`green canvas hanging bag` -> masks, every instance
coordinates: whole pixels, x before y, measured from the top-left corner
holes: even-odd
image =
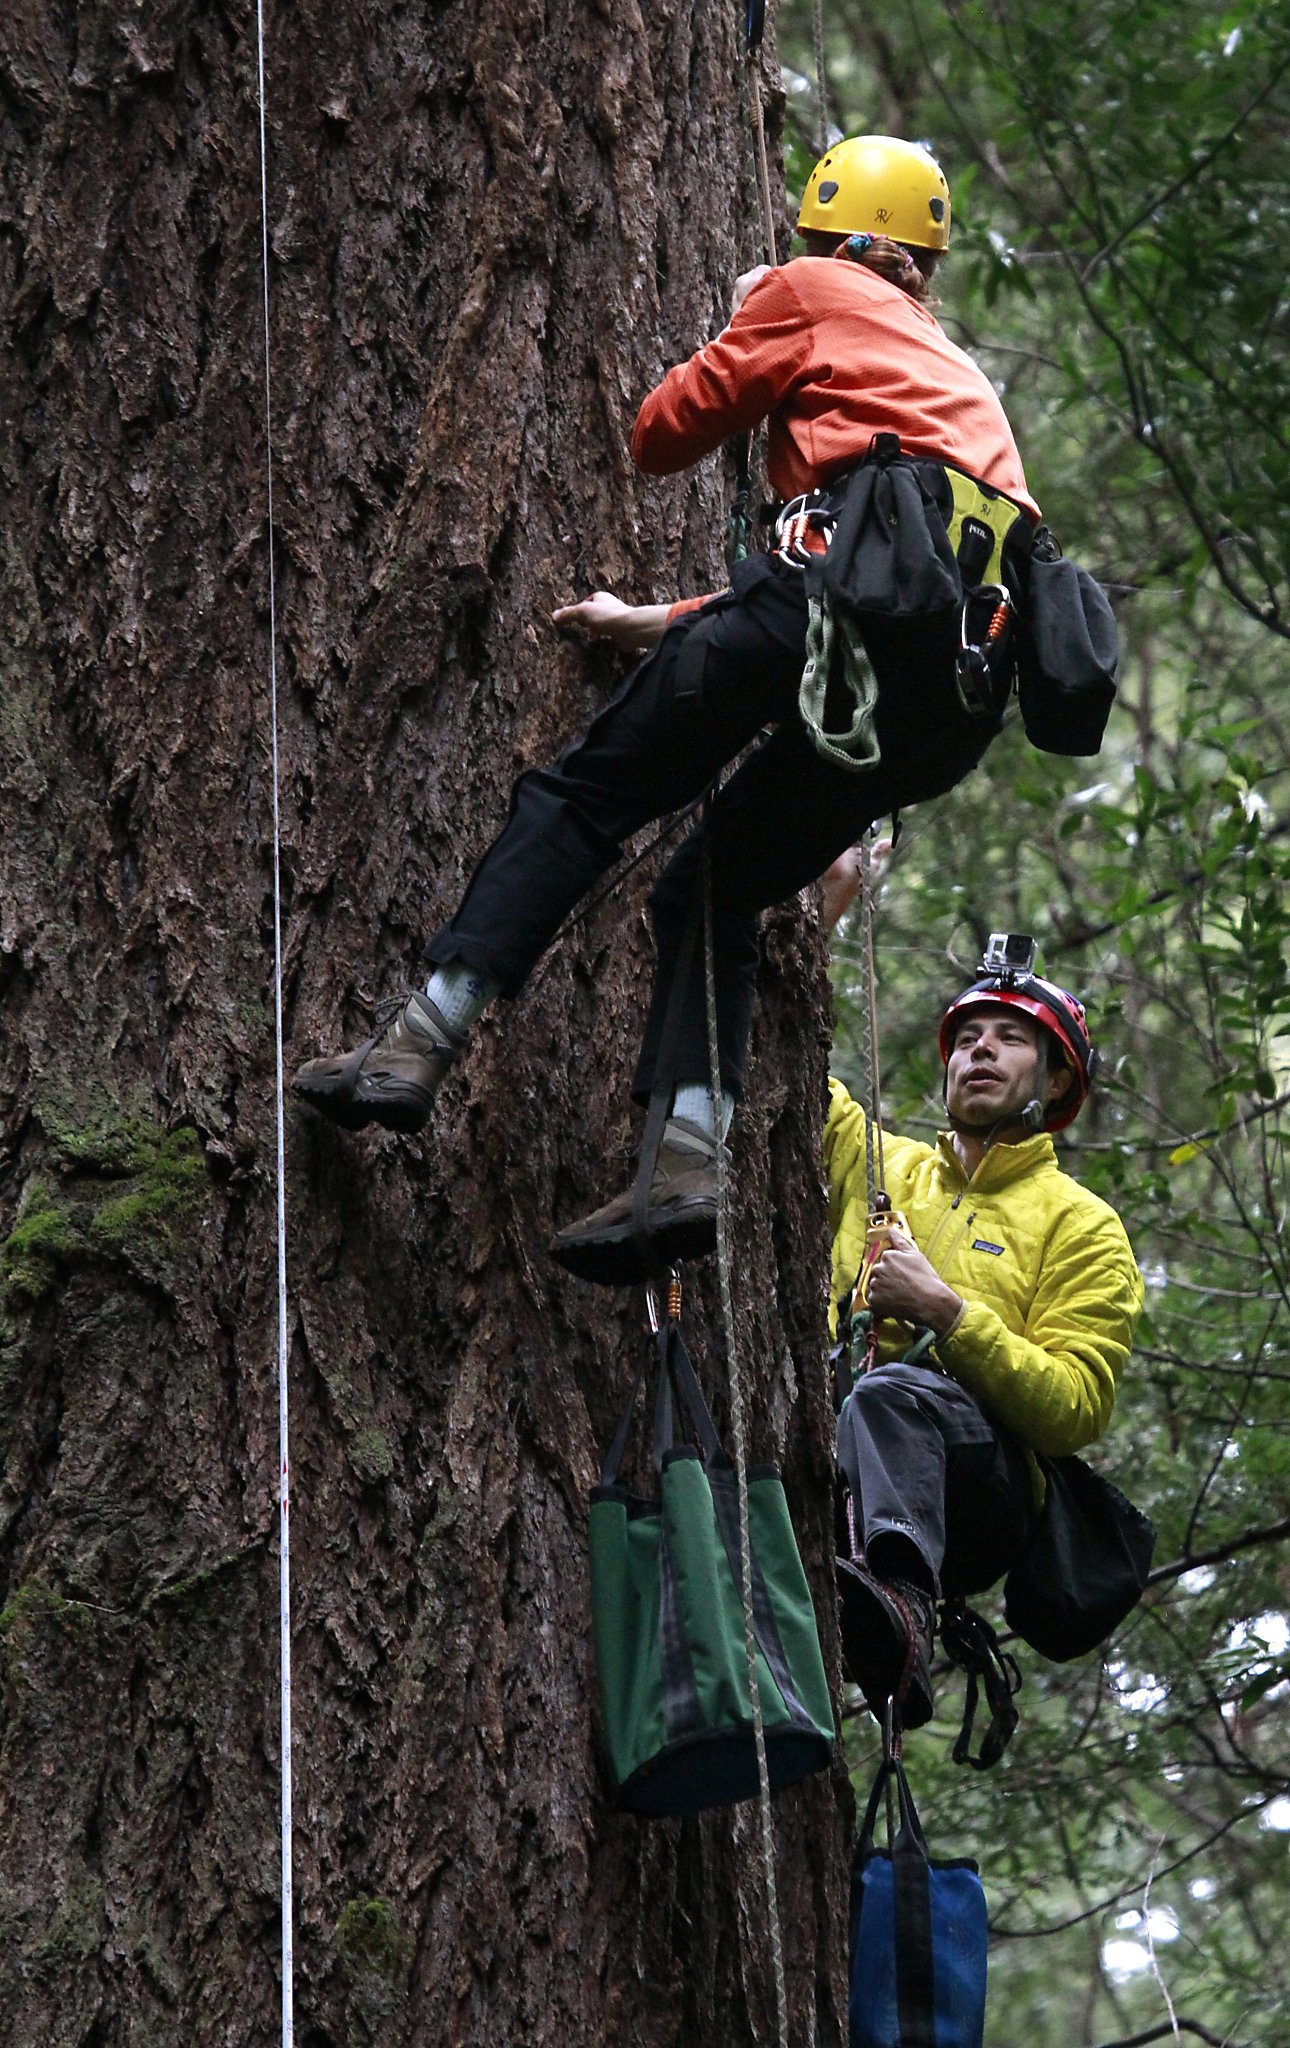
[[[706,1808],[757,1796],[758,1776],[745,1644],[738,1495],[735,1469],[721,1445],[676,1323],[668,1322],[650,1342],[657,1361],[652,1463],[658,1491],[651,1499],[631,1494],[618,1479],[650,1357],[647,1352],[592,1497],[589,1532],[593,1627],[610,1772],[619,1805],[653,1816],[691,1816]],[[777,1466],[749,1468],[749,1520],[757,1667],[770,1786],[787,1784],[828,1764],[836,1736],[815,1618]],[[697,1443],[674,1441],[674,1391],[689,1418]]]

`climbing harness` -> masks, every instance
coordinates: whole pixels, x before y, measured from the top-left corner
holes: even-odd
[[[1018,506],[1000,492],[947,463],[942,465],[951,492],[952,508],[945,521],[964,587],[1002,583],[1005,550],[1021,519],[1028,538],[1032,524]]]
[[[269,251],[264,19],[263,0],[257,0],[257,63],[264,347],[263,376],[267,497],[266,524],[268,567],[271,764],[272,776],[274,978],[278,1331],[277,1374],[279,1435],[278,1500],[279,1544],[281,1956],[282,2048],[292,2048],[294,2028],[292,1728],[290,1600],[288,1386],[288,1310],[286,1244],[285,1115],[279,757],[278,733],[269,274]]]
[[[841,627],[822,590],[808,591],[808,619],[798,705],[799,717],[818,752],[846,769],[855,770],[877,766],[880,755],[874,724],[878,695],[877,679],[860,636]],[[826,554],[833,538],[837,514],[836,490],[831,488],[804,493],[781,509],[774,530],[774,555],[787,566],[803,571]],[[830,689],[851,705],[851,724],[832,730],[826,722]]]
[[[905,452],[896,432],[876,434],[862,461],[784,507],[775,529],[776,559],[804,573],[808,623],[798,713],[815,748],[833,764],[857,773],[872,770],[881,758],[875,721],[880,686],[867,650],[867,619],[957,613],[959,638],[955,673],[960,700],[971,716],[999,718],[1012,682],[1013,581],[1020,589],[1033,527],[1027,513],[1002,494],[942,461]],[[855,234],[845,247],[867,245],[874,238]]]
[[[857,1306],[858,1294],[854,1289],[839,1311],[838,1328],[841,1337],[833,1355],[840,1366],[850,1367],[839,1378],[840,1395],[838,1405],[851,1390],[856,1379],[877,1368],[877,1320],[870,1309]],[[924,1363],[934,1343],[934,1333],[921,1326],[915,1333],[909,1349],[901,1359],[893,1362],[908,1366]],[[899,1211],[878,1210],[873,1215],[889,1227],[905,1224]]]

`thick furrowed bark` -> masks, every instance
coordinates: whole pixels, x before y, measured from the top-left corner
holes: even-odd
[[[278,1990],[275,1275],[268,655],[254,19],[246,7],[19,5],[0,28],[0,259],[4,622],[0,662],[0,2034],[25,2044],[259,2043],[273,2036]],[[422,939],[450,911],[524,764],[556,750],[611,688],[617,665],[549,628],[554,603],[603,583],[643,598],[719,582],[724,483],[717,465],[666,485],[635,477],[625,447],[636,403],[661,370],[717,326],[735,271],[750,259],[735,10],[526,8],[311,8],[269,18],[271,296],[289,1065],[364,1028],[370,997],[409,983]],[[602,1195],[635,1131],[626,1091],[648,978],[647,868],[570,935],[522,998],[485,1019],[423,1138],[347,1137],[288,1111],[297,1762],[298,2037],[311,2045],[770,2041],[774,2016],[753,1809],[680,1827],[615,1816],[599,1773],[585,1578],[585,1505],[637,1340],[638,1305],[565,1281],[542,1251],[551,1226]],[[831,1421],[822,1355],[823,1213],[817,1162],[827,1006],[818,933],[797,905],[769,919],[753,1086],[739,1132],[740,1337],[758,1455],[779,1454],[822,1614],[830,1613]],[[776,1801],[794,2040],[842,2041],[843,1784],[817,1780]],[[701,1369],[725,1418],[713,1277],[690,1296]]]

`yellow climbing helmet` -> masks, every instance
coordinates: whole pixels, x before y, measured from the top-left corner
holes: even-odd
[[[860,136],[840,141],[815,165],[804,191],[797,230],[878,234],[914,247],[943,251],[949,244],[951,211],[949,187],[944,174],[929,152],[917,144],[889,136]]]

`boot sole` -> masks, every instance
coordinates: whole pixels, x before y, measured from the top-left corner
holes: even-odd
[[[877,1594],[845,1559],[837,1559],[840,1633],[844,1668],[851,1681],[858,1686],[870,1708],[879,1718],[902,1678],[906,1653],[904,1643],[896,1638],[890,1614]],[[912,1730],[925,1725],[934,1715],[934,1701],[920,1679],[917,1663],[901,1711],[902,1726]]]
[[[387,1082],[378,1100],[363,1100],[363,1080],[360,1076],[357,1086],[326,1075],[312,1077],[304,1070],[292,1081],[292,1091],[334,1124],[346,1130],[357,1131],[375,1124],[400,1134],[415,1135],[424,1127],[431,1113],[434,1097],[409,1085],[397,1090]]]
[[[600,1285],[620,1287],[644,1283],[675,1263],[712,1256],[716,1248],[716,1223],[710,1212],[653,1221],[648,1238],[651,1254],[648,1264],[643,1259],[629,1224],[615,1225],[603,1233],[570,1239],[554,1238],[549,1247],[551,1257],[574,1276]]]

